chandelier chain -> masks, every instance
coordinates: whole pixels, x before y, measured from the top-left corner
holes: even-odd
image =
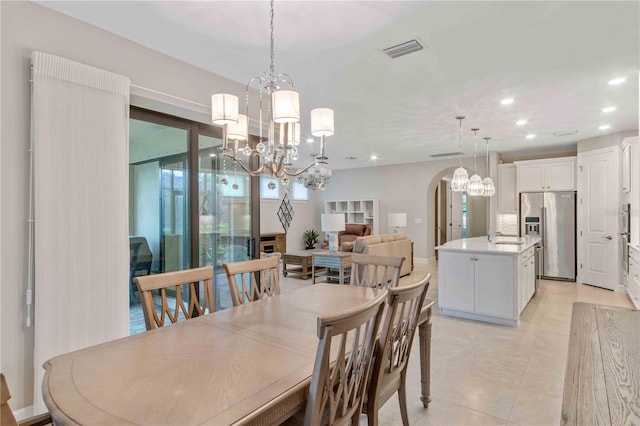
[[[275,64],[274,41],[274,0],[271,0],[270,5],[270,73],[269,78],[275,85],[275,67],[274,62]]]

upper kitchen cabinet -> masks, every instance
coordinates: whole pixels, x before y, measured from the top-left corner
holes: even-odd
[[[518,192],[552,191],[571,191],[576,190],[575,168],[576,164],[576,157],[562,157],[558,158],[536,160],[518,161],[514,162],[517,168],[517,188]]]
[[[512,164],[498,164],[498,188],[497,192],[499,204],[499,213],[507,213],[516,214],[518,209],[517,175],[516,165]]]

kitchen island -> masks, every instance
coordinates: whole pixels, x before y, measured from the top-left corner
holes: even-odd
[[[535,247],[541,238],[533,237],[495,237],[490,243],[485,236],[450,241],[438,247],[438,301],[441,312],[446,315],[506,325],[517,325],[521,313],[534,295],[536,288],[535,284],[536,276]]]

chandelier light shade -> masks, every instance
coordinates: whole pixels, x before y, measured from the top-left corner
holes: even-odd
[[[299,96],[298,92],[291,90],[278,90],[272,93],[273,122],[278,123],[296,123],[300,121],[300,117]]]
[[[227,94],[214,94],[212,97],[212,123],[219,125],[229,125],[238,123],[238,96]]]
[[[334,113],[332,109],[326,108],[316,108],[311,111],[311,132],[313,136],[330,136],[334,134]]]
[[[274,0],[270,0],[270,61],[269,70],[250,80],[246,87],[246,114],[238,114],[238,97],[230,94],[213,94],[212,99],[212,123],[223,126],[223,156],[231,159],[251,176],[270,175],[281,180],[285,188],[289,190],[289,177],[300,177],[315,166],[316,170],[312,175],[327,176],[325,165],[328,159],[325,155],[325,136],[333,136],[333,110],[326,108],[320,108],[312,111],[312,131],[314,135],[321,136],[320,153],[308,164],[301,168],[295,168],[292,163],[297,160],[300,141],[300,104],[299,93],[295,90],[292,79],[285,73],[276,74],[274,59]],[[258,142],[254,147],[250,146],[248,138],[248,117],[258,117]],[[258,113],[250,115],[249,104],[258,106]],[[247,159],[240,158],[239,153],[256,161],[253,167]],[[250,102],[250,96],[257,92],[258,96],[257,102]],[[324,178],[322,185],[326,184],[329,178]],[[239,141],[247,141],[240,147]],[[263,136],[264,128],[268,129]]]
[[[483,195],[487,197],[491,197],[491,196],[495,195],[496,189],[492,179],[491,179],[489,171],[490,171],[489,164],[489,143],[490,137],[485,137],[486,145],[486,163],[487,177],[482,180],[484,190]]]
[[[469,177],[467,172],[462,165],[462,120],[466,117],[462,116],[457,116],[456,119],[459,120],[459,166],[454,172],[453,178],[451,182],[451,187],[452,191],[457,192],[462,192],[466,191],[469,183]]]
[[[235,140],[246,141],[248,138],[248,123],[247,116],[243,114],[237,114],[237,118],[238,120],[236,124],[229,124],[227,131],[227,138]]]
[[[468,183],[467,193],[471,196],[482,196],[484,192],[484,188],[482,178],[475,172],[469,179],[469,185]],[[477,170],[477,132],[479,129],[475,128],[471,130],[474,132],[474,169]]]

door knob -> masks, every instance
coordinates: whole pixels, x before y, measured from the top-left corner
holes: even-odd
[[[602,237],[603,239],[612,240],[612,236],[605,236],[607,237]]]

